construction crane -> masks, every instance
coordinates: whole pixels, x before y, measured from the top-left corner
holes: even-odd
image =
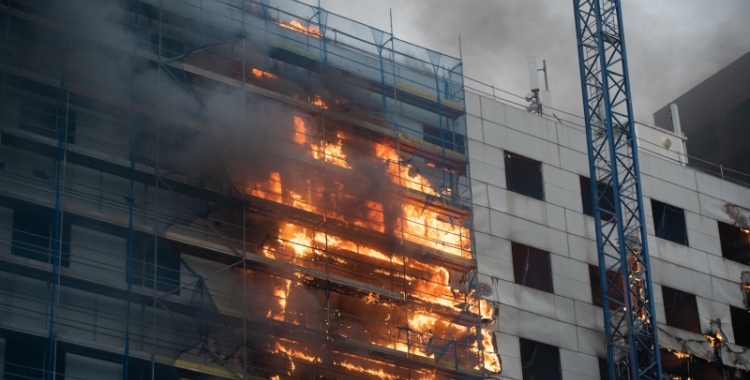
[[[609,379],[662,379],[661,364],[654,307],[638,159],[637,139],[633,115],[620,0],[573,0],[574,4],[585,122],[596,228],[596,235],[607,347]]]

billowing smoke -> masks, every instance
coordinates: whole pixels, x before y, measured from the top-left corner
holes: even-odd
[[[458,56],[457,35],[461,35],[466,75],[522,96],[528,92],[527,56],[537,56],[540,65],[543,58],[547,60],[550,84],[555,107],[579,115],[582,111],[573,6],[573,1],[548,0],[530,1],[500,0],[477,0],[461,2],[443,0],[387,1],[366,7],[345,5],[335,0],[322,1],[323,7],[388,29],[388,7],[393,8],[395,36]],[[669,0],[662,1],[635,0],[622,2],[635,115],[637,120],[651,124],[653,113],[745,53],[750,50],[750,25],[745,20],[745,15],[750,14],[750,3],[743,0],[728,0],[717,6],[712,2]]]

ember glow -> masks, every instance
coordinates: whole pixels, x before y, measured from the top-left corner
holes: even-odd
[[[304,34],[311,36],[315,38],[321,38],[321,34],[319,28],[312,26],[306,27],[296,20],[291,20],[289,23],[279,20],[276,23],[280,26]]]

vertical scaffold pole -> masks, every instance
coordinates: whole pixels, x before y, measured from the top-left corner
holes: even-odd
[[[605,330],[607,342],[609,378],[613,380],[628,379],[662,379],[661,366],[649,262],[639,169],[637,140],[633,114],[621,13],[620,0],[574,0],[575,17],[587,139],[594,212]],[[611,190],[612,200],[606,196]]]
[[[50,311],[48,331],[47,372],[46,379],[52,379],[56,377],[55,369],[56,347],[56,313],[58,297],[59,270],[62,258],[62,236],[61,232],[63,215],[62,210],[62,187],[67,131],[67,94],[65,78],[65,65],[61,65],[60,82],[60,96],[57,114],[58,131],[57,135],[58,141],[55,175],[55,203],[54,226],[51,255],[52,272],[50,282]]]
[[[130,111],[131,115],[130,132],[130,177],[128,203],[128,230],[126,267],[127,273],[127,295],[125,324],[124,347],[123,380],[129,380],[129,356],[131,303],[133,276],[132,272],[133,266],[133,216],[135,172],[135,145],[136,141],[135,126],[136,120],[135,72],[137,48],[137,33],[138,29],[140,5],[139,0],[135,0],[133,31],[132,36],[131,68],[130,79]],[[153,280],[153,286],[156,287],[156,277]],[[145,256],[143,260],[148,260]]]

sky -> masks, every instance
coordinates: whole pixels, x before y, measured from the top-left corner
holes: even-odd
[[[330,11],[385,30],[390,30],[389,9],[393,14],[393,28],[395,37],[450,55],[459,56],[458,36],[461,35],[461,50],[466,76],[518,95],[529,94],[527,56],[536,56],[540,67],[544,58],[547,62],[549,83],[554,107],[578,115],[582,114],[581,91],[572,1],[554,0],[320,0],[320,5]],[[636,121],[653,124],[653,113],[750,50],[750,0],[623,0],[623,14],[633,107]],[[304,0],[309,4],[318,5],[318,0]]]

